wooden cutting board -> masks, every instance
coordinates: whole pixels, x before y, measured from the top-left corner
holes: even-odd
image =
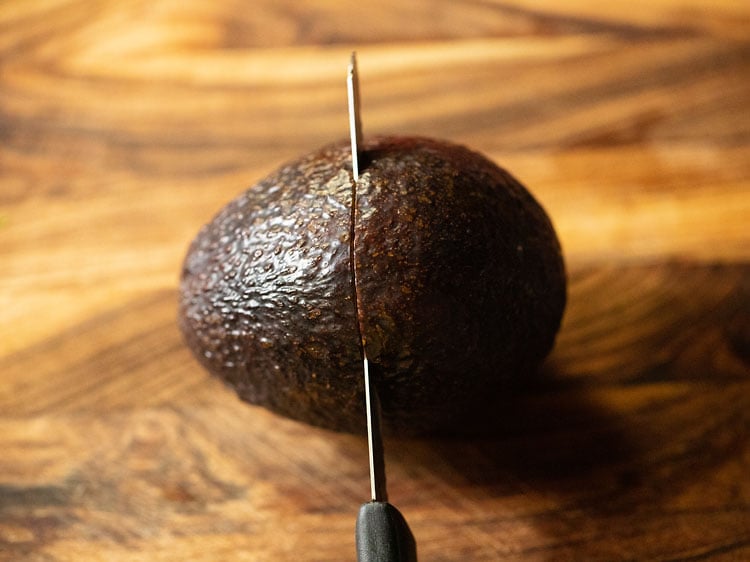
[[[180,262],[194,233],[227,201],[285,161],[347,134],[344,72],[351,49],[359,52],[365,133],[418,134],[452,139],[485,153],[520,178],[548,210],[560,234],[570,274],[569,304],[561,333],[539,384],[516,398],[483,439],[387,441],[389,493],[414,530],[421,560],[750,560],[750,12],[747,3],[664,0],[646,3],[551,2],[291,2],[10,0],[0,10],[0,560],[129,560],[353,560],[355,512],[368,497],[367,446],[362,438],[314,429],[246,405],[201,370],[182,343],[175,321]]]

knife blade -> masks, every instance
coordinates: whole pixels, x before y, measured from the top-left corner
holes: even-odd
[[[355,237],[358,214],[358,184],[360,180],[360,160],[362,145],[362,131],[360,114],[359,85],[356,53],[352,53],[347,74],[347,90],[352,161],[352,196],[350,244],[351,273],[352,277],[362,360],[368,444],[371,496],[371,500],[360,507],[355,531],[358,562],[416,562],[416,542],[404,516],[387,499],[384,452],[381,422],[381,409],[376,386],[370,372],[367,354],[364,317],[365,311],[362,303],[356,271],[357,253]]]

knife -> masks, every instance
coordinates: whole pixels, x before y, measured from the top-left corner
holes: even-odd
[[[357,557],[359,562],[417,562],[416,543],[412,533],[403,515],[388,501],[387,494],[380,404],[376,387],[370,375],[365,343],[364,312],[360,296],[355,264],[356,250],[354,242],[354,227],[357,215],[357,186],[359,181],[362,138],[359,97],[359,86],[356,53],[352,53],[347,74],[347,86],[353,181],[350,246],[351,268],[355,297],[363,370],[369,458],[371,500],[360,507],[355,529]]]

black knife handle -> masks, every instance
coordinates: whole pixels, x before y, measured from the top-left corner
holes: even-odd
[[[362,505],[359,511],[356,526],[356,543],[358,562],[417,562],[415,539],[406,521],[400,512],[392,505],[386,502],[371,501]]]

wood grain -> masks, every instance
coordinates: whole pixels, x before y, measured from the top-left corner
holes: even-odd
[[[313,429],[242,404],[194,363],[175,328],[176,288],[181,259],[192,236],[226,201],[281,163],[346,134],[345,64],[353,47],[359,52],[365,133],[418,133],[462,142],[489,155],[524,181],[548,210],[561,237],[570,273],[569,307],[555,349],[539,377],[507,402],[481,438],[388,441],[389,495],[409,520],[423,560],[741,560],[750,559],[750,146],[750,11],[745,2],[690,0],[627,3],[463,1],[359,2],[354,6],[332,1],[154,1],[13,0],[0,4],[0,540],[0,560],[353,560],[355,511],[367,497],[366,445],[361,438]]]

